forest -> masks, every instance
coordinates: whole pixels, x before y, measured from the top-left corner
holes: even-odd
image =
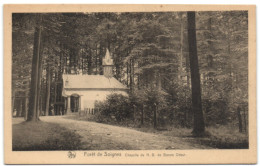
[[[114,60],[114,77],[129,88],[129,98],[118,95],[112,95],[108,97],[107,101],[96,103],[99,111],[92,119],[99,122],[121,124],[125,123],[154,128],[163,130],[168,126],[173,126],[177,128],[192,128],[195,135],[199,136],[205,132],[205,128],[223,126],[242,133],[248,134],[248,11],[205,11],[203,12],[148,12],[100,13],[13,13],[12,18],[12,111],[14,117],[24,117],[28,121],[38,121],[40,116],[48,116],[52,106],[58,112],[64,100],[62,96],[62,73],[77,74],[102,75],[102,60],[107,48]]]

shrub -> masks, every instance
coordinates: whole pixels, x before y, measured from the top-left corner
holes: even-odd
[[[121,94],[110,94],[112,95],[108,95],[106,101],[102,102],[96,102],[95,104],[95,108],[97,108],[97,117],[100,121],[111,121],[115,120],[116,122],[120,122],[130,118],[132,117],[132,111],[130,103],[129,97],[125,96]]]
[[[177,84],[174,84],[167,89],[168,94],[167,101],[168,104],[166,113],[167,112],[170,123],[176,127],[186,127],[190,128],[191,127],[193,123],[192,116],[191,97],[191,93],[190,88],[186,85],[180,85],[176,83]]]
[[[204,99],[202,105],[203,103],[203,107],[205,115],[205,121],[207,126],[210,126],[218,124],[224,125],[227,123],[229,115],[227,102],[223,100],[219,99],[213,100],[208,99]]]
[[[156,88],[150,88],[152,87],[148,88],[144,88],[141,90],[136,90],[132,93],[130,95],[130,102],[133,107],[134,105],[136,109],[135,114],[135,118],[138,122],[139,123],[141,122],[142,114],[142,109],[144,109],[145,119],[142,120],[147,124],[148,123],[149,125],[153,124],[154,120],[154,110],[157,109],[157,119],[158,125],[164,125],[165,121],[165,112],[168,104],[166,100],[167,93],[163,91]]]

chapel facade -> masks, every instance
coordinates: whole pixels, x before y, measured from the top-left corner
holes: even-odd
[[[103,75],[99,75],[77,74],[63,74],[63,86],[62,95],[65,99],[65,104],[66,114],[74,112],[79,112],[83,111],[93,114],[95,109],[95,101],[104,101],[108,95],[115,93],[120,94],[127,96],[128,88],[116,79],[113,76],[113,67],[114,65],[112,57],[111,57],[108,49],[107,48],[105,57],[102,60],[103,71]]]

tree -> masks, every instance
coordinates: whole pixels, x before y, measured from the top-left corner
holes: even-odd
[[[46,95],[46,103],[45,112],[45,116],[48,116],[49,114],[50,97],[51,82],[51,76],[50,67],[48,64],[47,69],[47,77],[46,75],[47,79],[46,86],[46,92],[47,90]]]
[[[27,121],[38,121],[39,119],[38,107],[39,103],[39,91],[41,78],[38,78],[42,75],[40,74],[41,70],[41,56],[42,36],[42,28],[41,23],[42,17],[40,14],[38,19],[40,23],[35,27],[34,39],[33,52],[32,68],[31,77],[31,86],[30,93],[29,108],[28,117]]]
[[[196,33],[195,12],[188,12],[187,14],[188,28],[188,37],[189,51],[190,69],[191,73],[192,93],[192,107],[194,119],[193,118],[194,122],[193,129],[192,133],[197,136],[203,135],[205,131],[205,127],[203,115],[201,99],[201,97],[200,76],[198,62],[197,50],[196,35],[196,34]]]

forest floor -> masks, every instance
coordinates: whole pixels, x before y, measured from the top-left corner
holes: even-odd
[[[64,150],[76,149],[85,150],[152,150],[175,149],[209,149],[212,147],[193,142],[187,141],[185,138],[170,136],[158,133],[152,133],[140,131],[134,129],[93,122],[76,120],[67,116],[49,116],[45,117],[40,117],[41,121],[39,123],[23,122],[23,118],[13,118],[13,146],[14,150],[49,150]]]
[[[180,139],[184,142],[192,143],[196,148],[198,143],[202,147],[207,146],[211,148],[220,149],[247,149],[249,146],[248,140],[248,136],[247,132],[240,133],[237,128],[237,126],[233,124],[223,125],[207,126],[205,134],[203,137],[194,137],[192,133],[192,128],[182,127],[177,127],[173,124],[169,125],[159,126],[156,130],[149,123],[145,123],[142,125],[137,121],[133,122],[133,120],[127,120],[120,122],[114,121],[116,120],[103,120],[102,124],[103,123],[115,126],[124,127],[136,130],[147,133],[151,133],[157,135],[162,135],[176,140]],[[79,120],[84,121],[89,121],[96,122],[96,120],[101,120],[95,118],[91,115],[78,115],[74,114],[74,116],[70,116],[66,118]]]
[[[12,130],[13,138],[12,136],[13,145],[12,143],[13,149],[14,151],[25,150],[25,151],[40,150],[75,150],[80,149],[81,145],[81,136],[73,131],[72,131],[61,126],[56,123],[48,123],[44,121],[34,122],[25,122],[23,118],[13,118],[13,125]]]

